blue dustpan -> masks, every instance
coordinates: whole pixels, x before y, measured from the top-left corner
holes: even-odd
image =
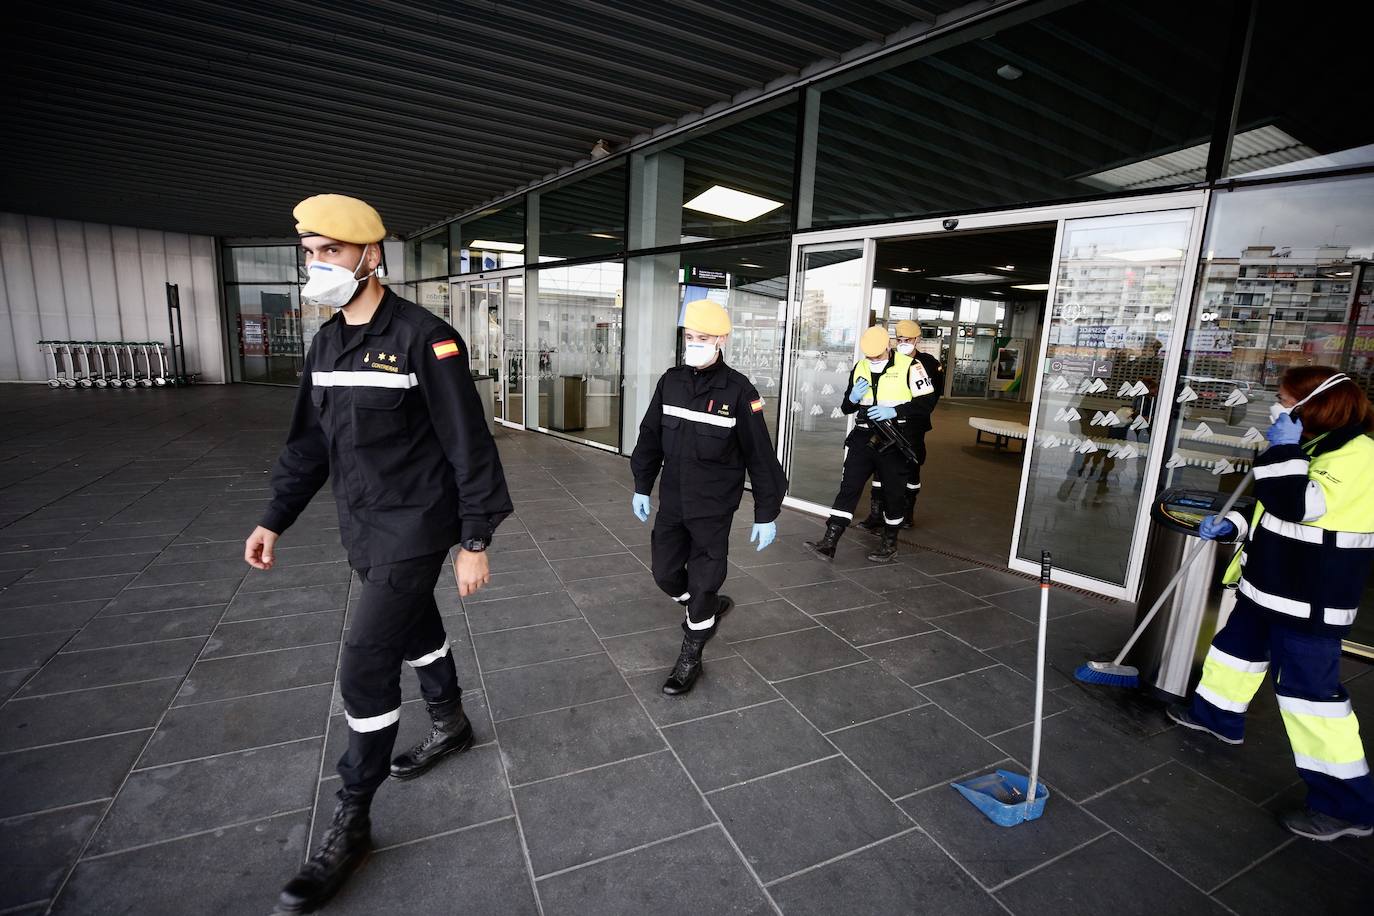
[[[1029,777],[999,769],[991,773],[985,774],[952,784],[960,793],[995,824],[1006,827],[1039,818],[1043,812],[1049,793],[1043,784],[1036,784],[1034,800],[1028,804],[1026,794],[1029,788]]]
[[[1048,551],[1042,551],[1040,584],[1041,588],[1036,671],[1036,689],[1030,775],[1026,776],[1000,769],[952,784],[960,793],[994,823],[1000,826],[1011,826],[1041,817],[1049,794],[1044,785],[1037,782],[1042,731],[1044,671],[1048,609],[1048,596],[1051,580],[1051,559]]]

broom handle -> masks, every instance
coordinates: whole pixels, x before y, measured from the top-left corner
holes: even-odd
[[[1041,747],[1043,702],[1044,674],[1046,651],[1046,637],[1051,570],[1051,552],[1042,550],[1039,621],[1037,646],[1035,703],[1031,763],[1026,800],[1027,813],[1035,801]]]
[[[1199,543],[1189,552],[1173,577],[1159,596],[1150,610],[1137,627],[1112,663],[1119,666],[1147,628],[1164,603],[1172,594],[1192,564],[1207,546],[1207,541],[1199,538]],[[1224,517],[1233,508],[1255,477],[1255,471],[1253,465],[1249,471],[1218,512],[1217,516]]]

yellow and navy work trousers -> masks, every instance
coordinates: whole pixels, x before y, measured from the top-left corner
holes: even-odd
[[[340,685],[348,727],[348,746],[337,766],[345,788],[358,793],[371,793],[388,777],[391,757],[398,729],[402,697],[400,679],[403,662],[415,669],[424,699],[431,703],[447,703],[462,698],[453,659],[433,591],[447,558],[447,551],[357,570],[361,582],[360,599],[350,613],[341,656]]]
[[[1340,637],[1313,634],[1283,624],[1249,606],[1249,600],[1242,596],[1224,628],[1214,638],[1190,709],[1194,720],[1229,738],[1243,739],[1245,712],[1268,671],[1272,668],[1277,699],[1299,772],[1308,787],[1308,805],[1315,810],[1359,825],[1374,825],[1374,788],[1360,739],[1358,723],[1349,697],[1339,681]]]

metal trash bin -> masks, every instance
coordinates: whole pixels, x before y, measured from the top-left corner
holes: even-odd
[[[1237,546],[1233,543],[1210,541],[1126,659],[1126,663],[1139,669],[1141,684],[1165,702],[1183,702],[1197,680],[1211,640],[1234,604],[1234,592],[1220,583]],[[1198,543],[1198,527],[1205,517],[1218,513],[1230,494],[1173,487],[1158,494],[1152,506],[1150,532],[1146,548],[1137,622],[1151,607],[1177,571],[1186,554]],[[1256,503],[1252,497],[1242,497],[1233,508],[1249,519]]]
[[[586,428],[587,418],[587,379],[581,375],[561,375],[556,382],[553,416],[551,426],[555,430],[569,432],[580,431]]]
[[[482,404],[488,429],[494,435],[496,430],[495,417],[495,403],[496,381],[495,376],[490,373],[477,373],[473,372],[472,378]]]

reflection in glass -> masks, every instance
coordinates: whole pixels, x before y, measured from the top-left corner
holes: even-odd
[[[560,268],[548,268],[528,274],[536,304],[538,361],[534,370],[538,379],[537,425],[615,448],[619,443],[623,265],[617,261]]]
[[[1046,347],[1017,551],[1018,558],[1038,562],[1041,550],[1051,550],[1059,569],[1124,587],[1149,449],[1153,440],[1157,401],[1184,271],[1192,210],[1068,220],[1064,228]]]
[[[448,229],[440,229],[419,239],[418,266],[414,279],[430,278],[447,276],[449,260],[448,247]]]
[[[612,167],[588,176],[581,176],[568,183],[539,194],[538,241],[540,262],[609,255],[627,248],[625,231],[628,161],[622,158]]]
[[[450,303],[449,284],[446,280],[422,282],[415,284],[416,292],[416,303],[427,310],[446,321],[450,319],[449,307]]]
[[[821,95],[812,226],[890,218],[937,212],[962,211],[1185,184],[1203,179],[1225,53],[1223,38],[1230,31],[1230,3],[1159,0],[1145,4],[1090,0],[1068,5],[1024,23],[993,22],[962,32],[960,44],[926,43],[912,52],[925,57],[884,61],[825,89]]]
[[[225,283],[266,283],[297,282],[300,268],[298,261],[298,247],[294,245],[277,245],[249,247],[225,247],[223,257]]]
[[[493,208],[474,215],[461,223],[450,225],[450,272],[456,274],[523,266],[526,237],[525,220],[525,204],[522,198],[499,208]]]
[[[294,284],[267,285],[237,283],[225,287],[231,331],[235,381],[293,384],[298,383],[304,359],[298,286]],[[291,248],[285,248],[291,265],[294,272],[294,255]]]
[[[862,247],[856,244],[830,248],[808,247],[800,251],[796,315],[789,354],[789,383],[783,406],[787,416],[790,496],[828,507],[838,487],[848,420],[839,408],[854,365],[857,336],[864,329],[864,264]]]
[[[524,369],[526,361],[524,322],[524,277],[513,277],[506,280],[503,319],[504,353],[504,419],[515,424],[524,424]]]

